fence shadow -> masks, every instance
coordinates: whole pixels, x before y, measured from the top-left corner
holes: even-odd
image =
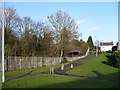
[[[113,80],[118,81],[119,81],[119,79],[120,71],[116,72],[117,73],[107,74],[108,75],[100,73],[99,71],[94,70],[91,72],[93,72],[98,76],[96,77],[100,77]]]
[[[77,80],[66,82],[56,83],[42,86],[40,85],[34,88],[118,88],[119,86],[119,85],[118,81],[114,81],[113,79],[113,81],[105,80],[101,79],[101,80],[85,79],[77,79]],[[102,74],[96,71],[96,73],[98,76],[98,78],[101,74],[102,76]],[[106,77],[110,77],[112,74],[108,74],[107,76],[106,74]],[[118,73],[113,73],[113,74],[117,74]]]
[[[20,78],[27,76],[31,76],[31,73],[35,71],[37,69],[33,69],[35,70],[32,70],[29,72],[22,75],[17,76],[13,76],[10,78],[5,81],[8,81]]]
[[[64,81],[66,82],[59,81],[61,82],[55,82],[57,83],[53,82],[51,83],[52,80],[55,81],[60,79],[52,78],[52,77],[47,81],[46,82],[43,86],[43,84],[39,84],[35,85],[36,86],[32,88],[44,88],[42,89],[47,88],[118,88],[120,84],[119,81],[118,83],[118,79],[116,79],[117,81],[112,80],[114,81],[113,82],[110,80],[111,81],[107,80],[100,80],[86,79],[88,78],[80,79],[82,78],[78,79],[75,79],[71,80],[73,79],[66,81],[68,82]],[[97,77],[106,76],[104,77],[108,78],[114,75],[116,75],[119,73],[115,73],[104,75],[101,73],[97,71],[93,70],[93,72],[97,74]],[[24,74],[26,75],[32,72],[31,70],[31,72]],[[20,78],[24,76],[23,74],[22,76],[16,78]],[[120,71],[119,74],[120,76]],[[65,77],[67,78],[66,75]],[[48,81],[51,80],[50,82]],[[73,78],[72,76],[71,78]],[[41,80],[40,82],[42,82]]]

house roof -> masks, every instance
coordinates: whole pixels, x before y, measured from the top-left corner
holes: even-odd
[[[114,41],[105,41],[107,42],[103,41],[105,42],[100,42],[100,46],[109,46],[114,45],[113,42]]]

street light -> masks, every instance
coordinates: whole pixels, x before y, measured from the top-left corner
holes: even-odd
[[[97,38],[95,43],[96,45],[96,56],[98,56],[98,51],[99,41],[97,36],[93,36]]]
[[[4,0],[2,0],[2,82],[6,82],[5,81],[4,68]]]
[[[96,41],[96,56],[98,56],[98,50],[97,43],[97,39]]]

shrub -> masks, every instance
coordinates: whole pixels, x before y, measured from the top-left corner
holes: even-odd
[[[67,63],[68,61],[66,57],[63,57],[62,61],[60,62],[63,63]]]
[[[82,44],[80,47],[81,55],[85,55],[88,49],[88,45],[85,43],[86,44]]]
[[[112,49],[112,51],[116,51],[117,50],[117,46],[113,46]]]
[[[118,50],[113,52],[112,51],[111,58],[112,62],[114,63],[116,67],[119,67],[120,65],[120,50]]]
[[[118,51],[115,51],[115,57],[117,61],[116,66],[119,67],[120,65],[120,50],[116,50]]]

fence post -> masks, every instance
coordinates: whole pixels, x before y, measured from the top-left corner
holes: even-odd
[[[20,71],[21,69],[21,58],[23,57],[20,57],[20,63],[19,61],[20,67]]]
[[[64,68],[64,64],[61,64],[61,70],[65,69]]]

